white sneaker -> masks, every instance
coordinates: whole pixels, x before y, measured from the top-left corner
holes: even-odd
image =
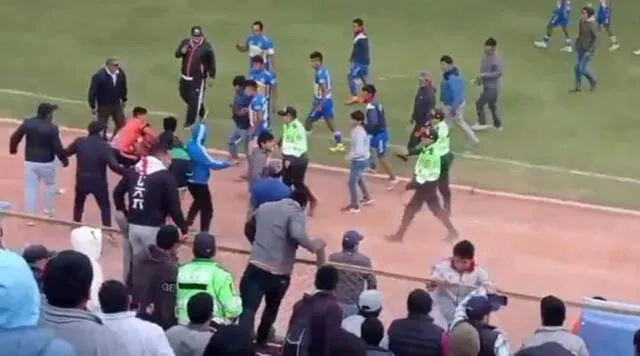
[[[573,47],[571,46],[566,46],[560,49],[562,50],[560,51],[569,53],[573,52]]]
[[[370,198],[368,199],[364,199],[360,200],[360,204],[364,206],[373,205],[373,204],[375,201],[374,199]]]
[[[472,130],[477,131],[483,131],[487,130],[492,127],[492,125],[476,123],[471,126]]]
[[[66,189],[64,188],[59,188],[56,192],[57,195],[62,195],[66,194]]]
[[[620,47],[621,46],[617,43],[613,43],[615,44],[611,44],[610,48],[609,46],[609,51],[613,52],[614,51],[618,50]]]
[[[637,56],[640,56],[640,49],[633,51],[633,54]]]
[[[398,178],[397,177],[389,181],[389,184],[388,184],[386,189],[389,191],[394,190],[397,185],[399,182]]]
[[[548,46],[547,42],[541,41],[535,41],[534,44],[535,47],[539,48],[546,49]]]
[[[50,219],[54,218],[54,214],[53,210],[45,210],[44,212],[44,216],[49,219]]]

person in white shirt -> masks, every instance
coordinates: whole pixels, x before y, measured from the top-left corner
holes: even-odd
[[[101,285],[98,295],[102,312],[100,315],[104,325],[114,332],[117,333],[124,342],[127,348],[123,354],[141,356],[175,356],[164,332],[160,326],[137,318],[135,312],[129,310],[132,300],[125,285],[121,282],[114,280],[108,280]]]
[[[361,327],[366,318],[379,318],[382,308],[382,294],[377,290],[365,290],[360,294],[358,302],[358,314],[347,317],[342,321],[341,328],[361,338]],[[381,341],[379,346],[388,349],[388,338],[386,334]]]

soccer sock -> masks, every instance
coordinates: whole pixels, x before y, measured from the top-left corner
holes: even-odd
[[[542,39],[543,42],[548,43],[550,40],[550,36],[548,35],[544,35]]]
[[[337,145],[342,143],[342,139],[341,134],[339,131],[335,131],[334,133],[333,131],[333,137]]]
[[[611,44],[617,44],[617,37],[615,35],[611,35],[613,36],[610,36],[610,40]]]
[[[351,97],[352,96],[357,96],[357,84],[356,82],[357,78],[350,76],[348,76],[348,84]]]
[[[571,46],[572,42],[572,39],[570,38],[566,38],[565,41],[565,45],[567,46]]]

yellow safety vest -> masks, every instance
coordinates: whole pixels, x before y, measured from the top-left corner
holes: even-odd
[[[308,148],[306,130],[297,118],[291,122],[283,125],[282,152],[282,154],[287,156],[300,157],[307,152]]]

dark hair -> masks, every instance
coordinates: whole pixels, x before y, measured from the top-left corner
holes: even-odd
[[[444,55],[440,58],[440,62],[443,62],[447,64],[452,65],[454,63],[452,57],[448,55]]]
[[[148,114],[147,113],[147,109],[143,107],[137,106],[132,110],[132,113],[134,117],[135,117]]]
[[[354,120],[360,122],[364,122],[365,120],[365,115],[361,110],[358,110],[351,112],[350,116],[352,120]]]
[[[295,189],[291,192],[290,198],[295,201],[300,205],[302,209],[305,209],[308,203],[308,198],[307,194],[303,191]]]
[[[48,262],[43,273],[43,290],[48,303],[54,307],[65,308],[76,308],[89,299],[93,273],[91,262],[85,254],[71,250],[66,250],[59,253]]]
[[[165,250],[169,250],[173,248],[178,242],[180,237],[180,233],[177,227],[173,225],[162,225],[156,235],[156,245],[161,249]]]
[[[374,346],[378,346],[384,337],[384,327],[381,321],[377,318],[373,317],[370,317],[365,319],[361,325],[361,338],[366,344]]]
[[[129,308],[129,293],[126,286],[121,282],[117,280],[106,280],[101,286],[98,293],[98,298],[102,312],[108,314],[127,311]]]
[[[187,303],[187,312],[190,322],[196,324],[204,324],[211,320],[213,311],[213,299],[208,293],[204,292],[199,292],[190,298]]]
[[[583,10],[587,15],[589,17],[593,16],[595,12],[595,10],[590,6],[586,6],[582,8],[582,12]]]
[[[254,80],[248,80],[244,82],[244,87],[248,87],[250,88],[257,89],[257,82]]]
[[[542,322],[542,326],[549,326],[554,327],[563,325],[566,318],[566,307],[563,301],[553,295],[549,295],[541,299],[540,306],[540,310]]]
[[[353,19],[352,23],[357,25],[361,27],[364,26],[364,20],[361,18],[357,18]]]
[[[167,154],[167,153],[170,148],[170,146],[169,145],[173,142],[166,142],[166,140],[163,140],[155,139],[151,142],[150,142],[148,151],[148,155],[152,156],[156,156],[162,154]]]
[[[475,247],[470,241],[466,240],[462,240],[455,244],[453,248],[453,255],[460,258],[465,259],[474,259],[475,255]]]
[[[408,295],[407,302],[407,311],[411,314],[428,315],[431,311],[433,302],[431,297],[429,293],[422,289],[415,289]]]
[[[317,270],[315,276],[314,285],[316,289],[324,291],[334,291],[337,286],[339,278],[339,272],[335,266],[328,265],[324,265]]]
[[[168,116],[163,119],[163,130],[166,131],[175,132],[177,128],[177,120],[176,118],[172,116]]]
[[[87,129],[88,134],[91,135],[99,134],[107,129],[107,125],[100,121],[96,120],[89,123]]]
[[[257,139],[257,142],[260,148],[262,145],[270,141],[274,140],[274,137],[272,133],[268,131],[262,131],[259,135]]]
[[[490,37],[485,41],[484,45],[486,46],[495,47],[497,46],[497,41],[492,37]]]
[[[252,24],[252,26],[258,26],[261,32],[262,30],[263,32],[264,26],[263,22],[258,20],[259,21],[254,21]]]
[[[251,63],[254,64],[264,64],[264,58],[262,56],[258,55],[251,57]]]
[[[242,75],[238,75],[233,78],[232,85],[235,87],[242,87],[244,86],[246,81],[246,77]]]
[[[366,346],[362,340],[355,335],[341,328],[336,330],[328,343],[329,352],[328,356],[343,356],[347,355],[352,356],[366,356]]]
[[[216,328],[216,331],[210,339],[206,347],[202,356],[218,356],[222,355],[227,356],[255,356],[256,354],[255,345],[253,341],[252,331],[237,325],[222,325]]]
[[[311,53],[309,57],[310,59],[315,60],[323,61],[323,55],[322,53],[318,51],[315,51]]]
[[[378,92],[377,91],[376,87],[372,84],[367,84],[362,87],[362,91],[374,95]]]

